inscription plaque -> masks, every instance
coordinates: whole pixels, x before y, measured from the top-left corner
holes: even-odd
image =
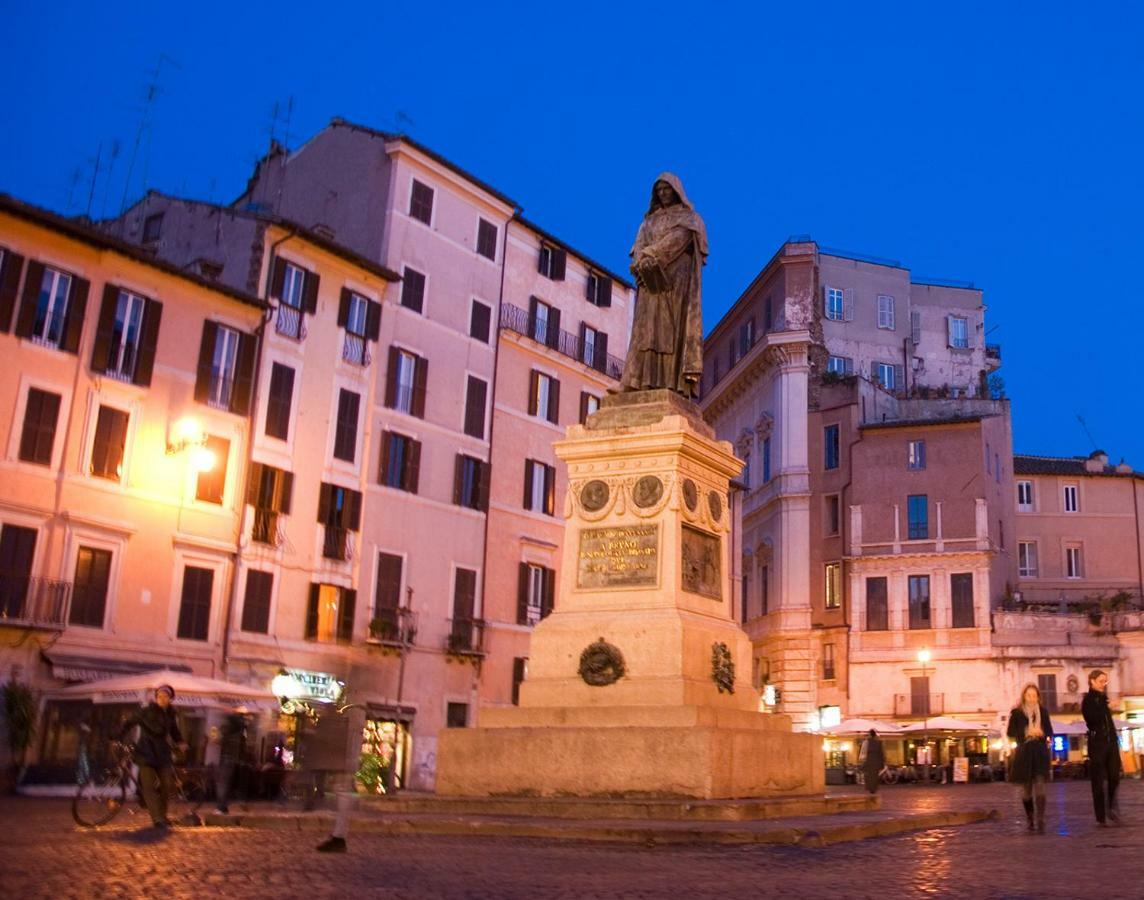
[[[658,575],[659,525],[647,525],[581,529],[578,559],[577,588],[596,589],[610,587],[628,587],[656,585]]]
[[[684,525],[682,529],[681,551],[682,571],[682,586],[684,590],[717,600],[722,600],[722,592],[720,538],[691,527]]]

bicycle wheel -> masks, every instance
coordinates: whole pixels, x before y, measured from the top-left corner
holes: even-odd
[[[98,772],[95,776],[79,787],[72,804],[72,816],[79,825],[86,827],[94,827],[105,824],[113,819],[123,807],[126,799],[126,785],[120,769],[110,768]]]

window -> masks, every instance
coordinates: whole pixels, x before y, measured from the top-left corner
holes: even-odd
[[[111,561],[111,551],[81,546],[78,551],[72,593],[68,624],[98,628],[103,628],[106,607]]]
[[[484,343],[489,343],[490,333],[491,307],[474,299],[471,305],[470,328],[469,336]]]
[[[266,435],[284,440],[288,439],[293,389],[295,373],[294,369],[275,361],[272,366],[268,395],[265,430]]]
[[[427,225],[431,224],[434,193],[433,189],[413,178],[410,199],[409,216]]]
[[[542,512],[548,515],[554,515],[554,497],[555,467],[530,459],[525,461],[524,472],[524,490],[523,509]]]
[[[587,276],[586,291],[586,297],[589,302],[599,307],[610,307],[611,303],[613,284],[612,279],[598,273],[590,271]]]
[[[71,287],[71,276],[51,268],[45,268],[43,274],[34,312],[34,320],[30,337],[49,346],[59,346],[63,338],[68,306],[68,297]]]
[[[454,503],[463,507],[480,510],[488,510],[488,492],[489,464],[481,460],[459,453],[456,458],[455,470]]]
[[[879,383],[888,391],[893,391],[897,389],[897,374],[895,365],[890,363],[877,362],[873,364],[873,377]]]
[[[830,287],[825,287],[825,309],[824,313],[827,319],[839,321],[843,320],[844,316],[844,293],[842,289]]]
[[[973,628],[975,623],[972,573],[955,573],[950,576],[952,616],[952,628]]]
[[[311,583],[304,634],[305,639],[314,641],[348,643],[352,642],[356,602],[356,591],[331,584]]]
[[[464,434],[483,440],[485,435],[487,384],[484,380],[470,375],[467,380],[466,400],[464,418]]]
[[[1051,714],[1058,712],[1057,686],[1057,677],[1055,673],[1038,673],[1037,678],[1037,684],[1040,694],[1041,702]]]
[[[35,388],[29,388],[26,402],[24,419],[18,455],[20,460],[50,467],[61,400],[61,395]]]
[[[582,323],[580,340],[581,346],[581,360],[584,364],[601,372],[606,372],[608,352],[608,334]]]
[[[498,231],[497,226],[480,217],[478,221],[477,246],[476,244],[477,253],[491,260],[496,260],[496,246]]]
[[[538,268],[539,273],[555,281],[564,281],[566,272],[566,261],[567,255],[565,250],[546,244],[542,244],[539,251]]]
[[[246,502],[254,508],[254,518],[252,526],[252,539],[257,542],[275,545],[279,544],[278,529],[278,516],[291,514],[293,474],[273,466],[255,462],[251,467],[247,489]]]
[[[177,638],[204,641],[208,640],[214,575],[213,570],[188,565],[184,569],[184,573],[177,629]]]
[[[1022,577],[1038,577],[1038,563],[1037,546],[1036,542],[1018,542],[1018,559],[1019,575]]]
[[[772,476],[771,448],[772,446],[771,438],[769,436],[763,439],[761,451],[763,471],[762,475],[764,484],[770,481]]]
[[[828,470],[837,469],[840,464],[840,426],[836,424],[824,426],[824,468]]]
[[[155,213],[147,216],[144,221],[142,239],[142,243],[147,244],[160,240],[164,213]]]
[[[338,325],[346,331],[342,355],[343,360],[359,365],[367,365],[371,360],[366,346],[366,342],[377,341],[379,336],[381,308],[379,304],[347,288],[343,288],[339,304]]]
[[[927,495],[910,495],[907,499],[908,523],[908,540],[928,539],[928,502]]]
[[[853,359],[849,357],[830,356],[828,360],[827,371],[840,376],[847,376],[853,374]]]
[[[389,354],[389,362],[385,404],[389,408],[424,419],[427,382],[428,361],[414,353],[391,346]]]
[[[763,615],[767,614],[769,610],[769,565],[761,565],[759,572],[760,600],[760,614]]]
[[[350,554],[349,533],[357,531],[360,527],[361,507],[361,493],[351,489],[323,482],[320,489],[317,521],[324,526],[323,557],[342,561],[348,559]]]
[[[519,566],[518,605],[518,624],[534,625],[550,613],[554,607],[555,571],[540,565],[522,562]]]
[[[1076,513],[1079,509],[1079,486],[1074,484],[1064,485],[1063,491],[1064,511],[1068,513]]]
[[[479,650],[481,634],[475,618],[475,602],[477,571],[458,567],[455,572],[453,596],[452,619],[449,638],[449,648],[457,650]]]
[[[530,298],[528,329],[528,336],[540,343],[555,349],[559,346],[560,332],[560,311],[535,297]]]
[[[598,410],[600,406],[600,397],[587,392],[581,392],[580,403],[580,411],[579,422],[581,425],[585,424],[587,417]]]
[[[823,672],[822,676],[823,680],[834,680],[836,676],[835,673],[835,645],[832,643],[823,644]]]
[[[37,533],[35,529],[5,524],[0,529],[0,619],[23,619],[28,617],[26,606],[29,592]]]
[[[116,379],[146,386],[150,384],[163,305],[112,285],[106,285],[104,292],[93,351],[92,366],[94,372],[107,374]]]
[[[111,407],[100,405],[98,412],[90,466],[90,472],[92,476],[119,481],[122,476],[122,465],[124,459],[128,424],[128,413]]]
[[[911,310],[910,315],[911,339],[912,344],[916,347],[920,343],[921,333],[921,315],[920,310]]]
[[[276,329],[278,333],[297,340],[303,340],[306,334],[302,314],[315,314],[317,307],[317,298],[320,279],[316,273],[307,270],[299,265],[277,256],[274,261],[271,277],[271,297],[279,299],[279,303],[275,316]]]
[[[513,659],[512,690],[512,701],[513,705],[519,705],[519,693],[521,684],[527,679],[527,667],[528,659],[517,657]]]
[[[965,317],[948,316],[948,341],[950,348],[969,349],[968,328],[968,321]]]
[[[83,323],[89,286],[88,282],[31,260],[27,265],[22,297],[14,331],[17,336],[72,353],[77,353]],[[4,321],[0,323],[7,330],[7,311],[15,302],[15,280],[19,274],[19,256],[11,253],[12,265],[5,265],[5,284],[1,286],[0,308],[5,310]]]
[[[1082,549],[1080,545],[1069,545],[1065,547],[1066,570],[1066,577],[1072,579],[1078,579],[1083,577],[1082,562]]]
[[[301,309],[303,305],[303,299],[305,290],[306,270],[292,263],[281,259],[282,275],[282,284],[277,296],[282,303],[295,309]]]
[[[830,609],[836,609],[841,607],[841,564],[837,562],[825,564],[825,608]]]
[[[397,626],[396,616],[386,616],[387,612],[394,611],[401,607],[401,589],[403,565],[403,557],[379,551],[374,610],[374,616],[386,619],[392,619],[391,625]]]
[[[751,348],[755,341],[755,321],[753,315],[744,322],[740,324],[738,331],[739,349],[739,358],[743,357]]]
[[[19,283],[23,271],[24,257],[0,246],[0,332],[7,333],[11,327],[11,319],[17,300]]]
[[[208,320],[203,328],[195,390],[196,401],[241,415],[248,414],[255,353],[255,338]]]
[[[395,432],[384,431],[382,437],[379,483],[383,485],[414,493],[418,493],[421,444],[412,438]]]
[[[1017,488],[1017,508],[1019,512],[1034,512],[1034,494],[1032,481],[1018,481],[1016,486]]]
[[[836,494],[825,497],[825,534],[829,536],[839,534],[840,530],[840,496]]]
[[[530,379],[529,414],[545,419],[553,424],[558,424],[559,394],[559,380],[537,370],[533,370]]]
[[[915,676],[910,678],[911,715],[917,717],[929,716],[931,711],[929,687],[929,676]]]
[[[467,727],[468,715],[468,705],[463,703],[448,702],[446,710],[446,727],[451,728],[462,728]]]
[[[420,314],[423,308],[426,281],[425,275],[407,266],[403,270],[402,288],[400,301],[400,305]]]
[[[264,634],[269,633],[269,620],[271,596],[273,583],[273,573],[250,569],[247,574],[241,625],[241,631]]]
[[[888,631],[888,579],[883,576],[866,578],[866,631]]]
[[[196,491],[196,500],[222,505],[224,492],[229,452],[229,440],[212,435],[208,435],[206,441],[205,448],[213,458],[213,464],[210,469],[198,472]]]
[[[909,625],[910,629],[931,629],[930,578],[926,575],[910,575],[908,579]]]
[[[908,442],[907,463],[907,468],[911,470],[921,470],[926,468],[926,446],[924,440],[914,440]]]
[[[360,394],[344,389],[340,389],[336,420],[333,454],[335,458],[352,463],[356,456],[357,433],[360,402]]]
[[[878,295],[877,300],[877,327],[880,329],[895,330],[895,302],[894,297],[886,295]]]

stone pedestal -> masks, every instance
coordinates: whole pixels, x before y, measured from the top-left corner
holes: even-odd
[[[437,793],[443,795],[683,796],[709,799],[822,793],[824,772],[821,746],[811,735],[791,733],[787,717],[758,713],[758,692],[750,685],[751,641],[732,619],[728,484],[742,466],[725,442],[717,442],[693,404],[668,391],[612,395],[584,426],[572,426],[555,451],[568,466],[569,488],[564,504],[566,527],[560,585],[554,612],[536,626],[531,640],[528,677],[521,687],[519,707],[482,709],[479,728],[443,730],[439,743]]]

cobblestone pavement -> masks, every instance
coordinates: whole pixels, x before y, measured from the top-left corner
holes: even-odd
[[[180,828],[166,834],[139,827],[146,817],[122,815],[110,828],[87,832],[73,826],[67,800],[6,797],[0,801],[0,898],[181,897],[289,898],[366,897],[395,898],[721,898],[776,896],[787,898],[936,897],[1009,898],[1138,898],[1144,895],[1144,782],[1129,781],[1122,785],[1123,826],[1097,828],[1086,781],[1049,785],[1049,833],[1043,836],[1026,834],[1014,788],[1003,784],[932,787],[898,786],[882,789],[884,809],[905,812],[995,807],[1003,813],[997,821],[813,849],[761,846],[635,846],[511,838],[402,836],[350,832],[347,855],[324,855],[313,851],[320,834],[290,829]]]

